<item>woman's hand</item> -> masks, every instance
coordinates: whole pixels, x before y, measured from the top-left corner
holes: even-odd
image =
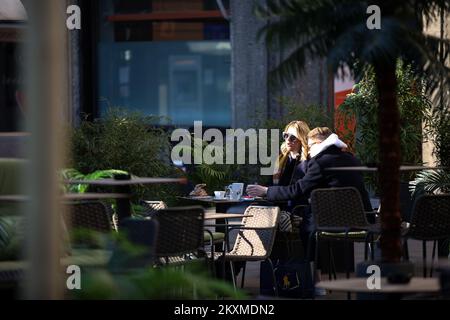
[[[266,196],[268,188],[268,187],[263,186],[259,185],[248,185],[246,189],[246,191],[249,196],[256,197],[262,197]]]

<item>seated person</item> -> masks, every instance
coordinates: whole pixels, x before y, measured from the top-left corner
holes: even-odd
[[[356,171],[328,171],[327,168],[334,167],[357,166],[361,165],[360,161],[350,153],[343,151],[347,146],[328,127],[319,127],[310,131],[308,135],[308,143],[310,160],[307,163],[305,176],[286,186],[274,186],[268,187],[257,185],[249,185],[247,188],[247,193],[252,196],[266,197],[268,201],[295,200],[308,199],[312,191],[317,188],[338,187],[355,187],[360,193],[366,211],[372,211],[370,200],[364,185],[362,174]],[[306,250],[310,232],[314,229],[310,208],[304,212],[303,221],[300,227],[300,234],[305,249]]]
[[[307,136],[310,130],[307,124],[302,121],[292,121],[284,128],[283,137],[284,141],[280,148],[281,152],[277,160],[273,177],[273,185],[286,186],[291,184],[301,178],[305,175],[308,153]],[[304,202],[298,202],[290,199],[287,205],[281,209],[291,212],[294,207],[299,204],[308,204]]]

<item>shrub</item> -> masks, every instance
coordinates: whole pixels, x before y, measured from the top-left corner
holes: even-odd
[[[414,73],[412,67],[399,61],[397,65],[397,93],[398,105],[400,112],[400,139],[402,159],[402,163],[407,164],[418,164],[422,163],[422,157],[421,150],[423,137],[422,132],[422,121],[429,122],[428,112],[431,107],[431,102],[425,94],[423,89],[422,82]],[[356,143],[349,148],[356,152],[357,157],[365,164],[372,165],[378,163],[379,142],[378,141],[379,134],[378,127],[378,107],[377,92],[373,68],[367,68],[362,79],[355,85],[354,92],[348,95],[344,102],[339,106],[339,111],[343,113],[345,119],[354,119],[356,116],[356,137],[352,137],[353,133],[351,130],[347,130],[349,136],[343,137],[345,141],[353,141]],[[375,175],[372,174],[367,176],[367,181],[375,190],[377,183]],[[348,129],[351,124],[348,120],[343,125]]]
[[[159,117],[145,116],[135,112],[129,112],[116,108],[112,108],[102,118],[91,121],[83,121],[79,127],[72,130],[71,135],[71,167],[85,175],[95,172],[114,169],[126,171],[135,176],[150,177],[163,177],[180,175],[179,171],[172,166],[170,160],[170,147],[168,135],[162,128],[158,128],[155,124],[159,121]],[[173,202],[180,186],[172,185],[150,185],[143,187],[139,187],[135,190],[139,198],[155,200],[162,199],[169,203]]]

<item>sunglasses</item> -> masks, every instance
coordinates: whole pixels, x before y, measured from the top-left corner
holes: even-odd
[[[283,138],[284,140],[288,140],[290,142],[294,142],[298,140],[297,137],[296,137],[293,135],[286,132],[283,132]]]

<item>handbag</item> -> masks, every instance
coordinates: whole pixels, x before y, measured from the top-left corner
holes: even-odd
[[[302,218],[297,215],[290,213],[292,212],[286,211],[281,211],[280,214],[280,218],[279,222],[278,229],[281,232],[289,232],[287,233],[297,232],[300,224],[302,220]]]
[[[292,232],[293,228],[291,218],[291,213],[287,211],[281,211],[280,214],[279,223],[278,227],[279,231],[284,232]]]
[[[274,273],[279,297],[298,298],[313,298],[314,289],[310,263],[302,259],[293,258],[286,260],[278,260],[274,267]],[[260,277],[260,294],[272,296],[275,295],[273,283],[272,271],[269,262],[265,261],[261,262]]]

